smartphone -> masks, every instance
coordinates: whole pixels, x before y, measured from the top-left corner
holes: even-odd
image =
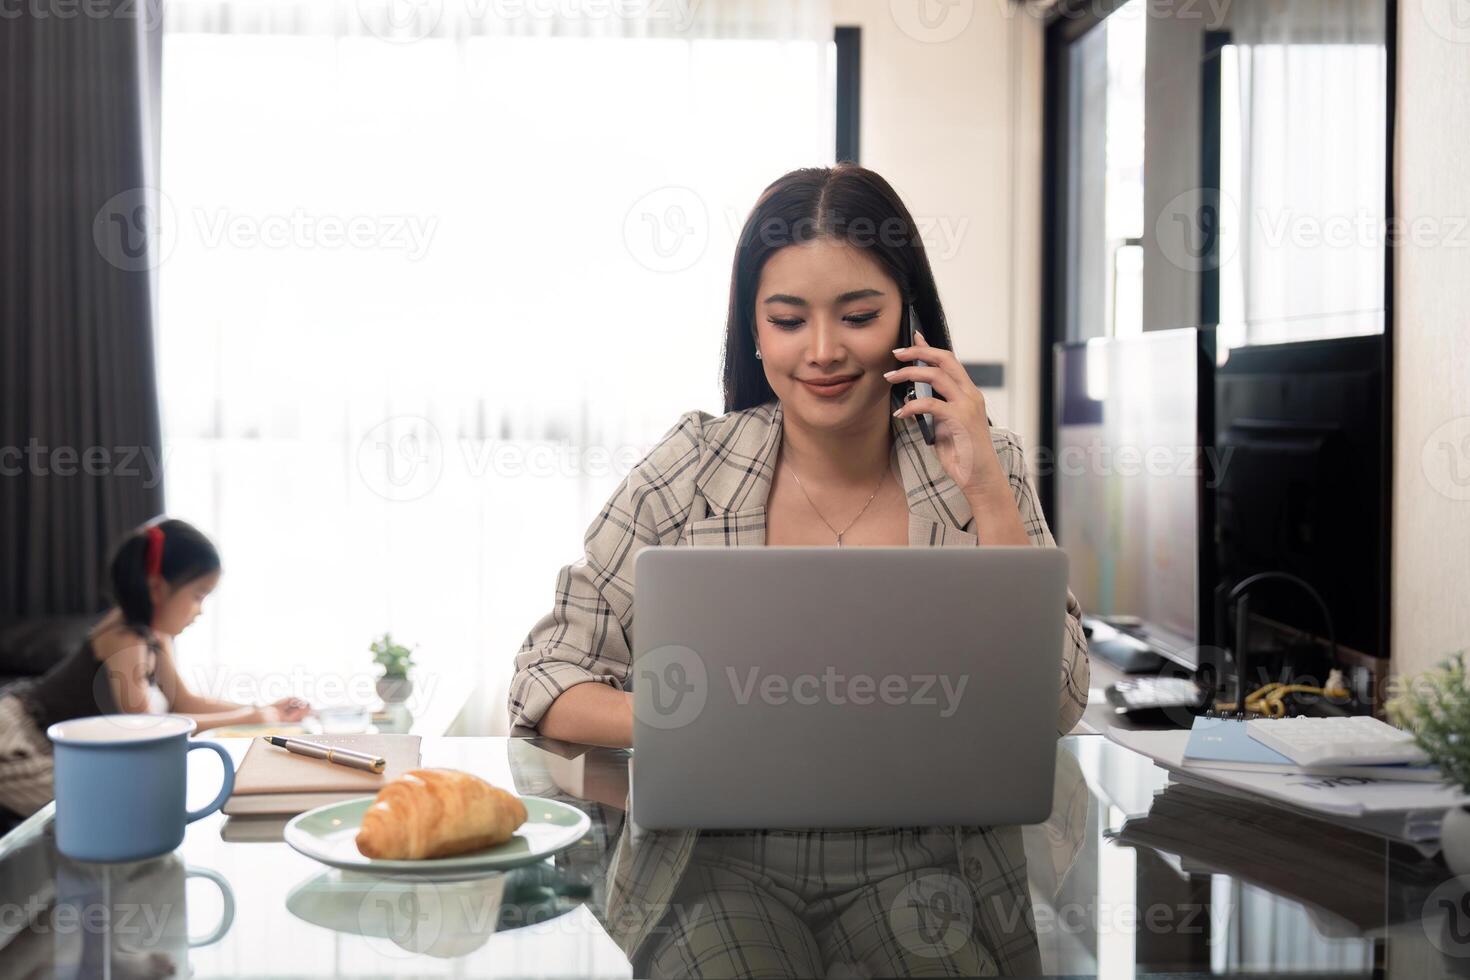
[[[907,307],[906,314],[901,332],[900,346],[907,347],[914,345],[914,333],[916,329],[922,333],[914,306],[911,302]],[[917,398],[935,397],[931,386],[928,382],[910,381],[905,383],[902,399],[905,403]],[[917,417],[921,432],[927,444],[933,445],[935,441],[933,416],[929,413],[921,413]],[[919,366],[929,366],[927,362],[919,359],[903,363]]]

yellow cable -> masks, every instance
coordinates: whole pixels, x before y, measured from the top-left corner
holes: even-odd
[[[1269,717],[1284,717],[1286,712],[1285,696],[1294,693],[1309,693],[1331,698],[1344,698],[1350,695],[1349,691],[1339,686],[1327,686],[1319,687],[1298,684],[1290,685],[1279,682],[1271,682],[1259,688],[1246,697],[1244,710],[1248,713],[1260,714]],[[1235,702],[1215,704],[1215,710],[1224,711],[1238,710]]]

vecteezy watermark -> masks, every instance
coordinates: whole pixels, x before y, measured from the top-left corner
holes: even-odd
[[[704,708],[709,695],[709,678],[703,659],[691,648],[680,645],[665,645],[649,651],[638,658],[634,666],[634,710],[638,720],[654,728],[665,730],[681,728],[697,719]]]
[[[444,0],[356,0],[355,4],[358,18],[367,30],[378,38],[395,43],[409,43],[431,36],[444,18]]]
[[[211,249],[226,245],[238,249],[258,248],[343,249],[401,251],[409,261],[417,261],[425,255],[438,224],[438,217],[407,214],[358,214],[354,215],[316,214],[298,206],[288,214],[250,214],[223,208],[199,208],[192,211],[200,242]]]
[[[1432,32],[1444,40],[1454,44],[1470,44],[1470,0],[1419,0],[1419,12]]]
[[[1288,208],[1276,209],[1260,208],[1253,213],[1253,221],[1259,233],[1259,241],[1270,250],[1288,246],[1299,249],[1325,248],[1380,248],[1386,246],[1412,245],[1419,248],[1470,248],[1470,219],[1463,215],[1438,215],[1396,216],[1387,220],[1370,209],[1360,209],[1352,213],[1316,214]]]
[[[35,477],[111,476],[140,479],[143,488],[152,489],[161,484],[170,450],[159,451],[150,446],[91,446],[83,447],[44,444],[37,437],[31,437],[24,446],[0,446],[0,478],[11,478],[25,475]]]
[[[1030,915],[1037,935],[1170,935],[1205,936],[1207,946],[1229,941],[1231,934],[1226,927],[1237,912],[1236,906],[1229,901],[1140,903],[1099,899],[1033,905],[1028,894],[1023,897],[994,892],[980,903],[1002,932],[1014,932]],[[979,867],[970,873],[972,880],[985,877],[985,868]]]
[[[976,926],[974,898],[966,880],[958,871],[948,872],[938,871],[924,874],[905,885],[889,902],[887,916],[889,928],[902,947],[912,954],[927,959],[940,959],[952,956],[974,938]]]
[[[252,213],[225,207],[194,207],[181,212],[166,194],[156,188],[142,187],[122,191],[105,202],[94,217],[92,229],[94,244],[102,258],[117,268],[133,272],[159,268],[174,252],[181,235],[186,229],[203,248],[336,250],[345,249],[400,252],[410,261],[418,261],[426,255],[438,226],[438,217],[409,214],[355,214],[315,213],[299,206],[286,213]]]
[[[446,929],[454,932],[455,926],[473,926],[477,934],[486,936],[493,931],[504,885],[502,874],[499,881],[491,880],[488,893],[483,882],[469,882],[474,891],[466,893],[456,882],[439,884],[425,878],[380,879],[370,887],[359,903],[357,913],[359,932],[366,937],[375,954],[393,957],[411,956],[434,951]],[[453,914],[461,921],[446,921]]]
[[[434,490],[451,464],[471,479],[607,477],[624,478],[652,447],[634,444],[577,446],[566,442],[519,442],[475,439],[444,440],[435,424],[420,416],[395,416],[373,426],[359,441],[356,457],[359,475],[370,490],[387,500],[405,502],[421,499]]]
[[[107,19],[141,21],[149,31],[158,27],[163,23],[163,0],[0,0],[0,22],[17,19],[70,21],[78,19],[103,20]]]
[[[1216,30],[1226,25],[1233,0],[1133,0],[1124,4],[1116,0],[1070,0],[1066,3],[1054,2],[1025,3],[1014,0],[991,0],[997,20],[1008,20],[1019,15],[1025,15],[1044,23],[1086,19],[1095,22],[1107,17],[1122,21],[1144,18],[1198,23],[1203,30]],[[974,0],[890,0],[890,15],[902,32],[921,42],[938,43],[950,40],[962,33],[972,21],[976,6]]]
[[[144,186],[124,190],[112,196],[100,207],[93,220],[92,232],[94,244],[101,256],[111,265],[126,272],[138,272],[157,268],[171,255],[177,243],[179,225],[177,216],[167,195],[156,188]]]
[[[1191,445],[1108,445],[1099,436],[1084,443],[1070,443],[1054,450],[1050,447],[1039,447],[1033,452],[1029,467],[1034,475],[1094,476],[1132,478],[1141,476],[1154,477],[1204,478],[1207,487],[1216,487],[1224,477],[1235,447],[1216,448]]]
[[[640,655],[634,665],[634,710],[636,719],[656,729],[677,729],[697,720],[712,694],[712,682],[723,679],[734,703],[743,706],[756,702],[770,706],[867,705],[913,706],[934,709],[940,718],[949,718],[957,711],[970,676],[929,673],[875,675],[861,672],[848,673],[830,664],[817,673],[786,674],[753,666],[743,670],[727,665],[722,674],[711,675],[703,659],[695,650],[683,645],[663,645]]]
[[[838,235],[846,243],[859,248],[869,248],[879,245],[895,248],[921,243],[932,260],[948,260],[957,254],[968,232],[970,221],[969,216],[947,216],[914,215],[911,222],[893,215],[878,222],[862,215],[842,222]],[[806,241],[826,233],[813,216],[794,219],[770,218],[752,229],[752,236],[764,245],[773,248]],[[737,209],[726,208],[725,221],[732,240],[738,240],[743,232],[743,217]]]
[[[922,673],[907,675],[890,673],[879,677],[864,673],[845,674],[829,664],[820,674],[804,673],[791,676],[762,671],[759,667],[752,667],[742,673],[727,665],[725,672],[737,704],[746,705],[755,700],[772,705],[798,704],[865,705],[880,703],[893,706],[912,705],[938,708],[938,717],[949,718],[957,710],[969,678],[968,674],[957,675]]]
[[[1431,891],[1423,904],[1420,917],[1423,930],[1431,945],[1443,955],[1459,959],[1470,958],[1470,875],[1460,875],[1443,882]]]
[[[263,673],[246,673],[224,666],[196,669],[189,675],[195,689],[210,697],[242,704],[273,704],[286,697],[300,697],[314,705],[369,704],[377,699],[377,685],[382,675],[373,669],[343,672],[308,668],[302,665],[293,665],[290,669]],[[412,713],[431,705],[442,676],[432,669],[414,668],[412,691],[402,703]],[[162,686],[165,694],[173,701],[173,692]]]
[[[33,894],[24,901],[0,903],[0,933],[11,935],[26,931],[42,935],[62,936],[80,934],[107,936],[125,940],[130,947],[142,951],[158,946],[174,911],[173,903],[99,902],[49,901]]]
[[[442,476],[444,465],[444,451],[437,428],[427,419],[417,416],[396,416],[379,423],[367,432],[359,443],[357,458],[359,474],[367,486],[384,499],[395,501],[409,501],[419,499],[433,490]]]
[[[634,202],[624,216],[623,235],[626,247],[635,260],[651,271],[667,273],[687,270],[700,260],[708,245],[711,231],[708,210],[702,197],[690,188],[682,186],[665,186],[650,191]]]
[[[599,30],[598,25],[610,20],[625,20],[663,27],[676,35],[690,31],[701,0],[355,0],[358,18],[370,33],[392,43],[409,43],[433,36],[510,31],[518,20],[555,22],[559,33],[565,33],[575,24],[586,24]]]
[[[894,23],[905,35],[924,43],[943,43],[958,37],[971,24],[975,11],[975,0],[889,0],[889,14]]]
[[[1230,193],[1215,188],[1193,188],[1173,197],[1160,211],[1154,222],[1155,241],[1166,260],[1184,272],[1198,272],[1224,268],[1234,260],[1239,243],[1246,234],[1264,250],[1371,249],[1409,245],[1419,248],[1470,249],[1470,215],[1385,216],[1367,207],[1348,212],[1316,213],[1290,208],[1255,208],[1245,216]]]
[[[1233,197],[1221,190],[1210,188],[1193,188],[1173,197],[1160,211],[1154,222],[1155,239],[1165,259],[1181,270],[1194,273],[1221,268],[1233,258],[1236,236],[1225,234],[1225,230],[1238,228],[1239,211]]]
[[[1449,420],[1435,429],[1425,441],[1421,453],[1421,468],[1430,486],[1445,497],[1458,501],[1470,501],[1470,416],[1461,416]]]
[[[681,272],[693,266],[703,257],[716,230],[706,200],[689,186],[670,186],[653,189],[636,200],[624,217],[623,232],[626,248],[637,263],[654,272]],[[967,215],[914,215],[911,222],[894,216],[878,221],[860,215],[841,222],[835,235],[856,248],[870,248],[879,245],[895,247],[921,243],[933,261],[955,258],[967,237],[972,221]],[[722,211],[723,221],[718,233],[727,236],[730,243],[749,244],[751,239],[773,249],[827,235],[829,231],[811,216],[794,219],[770,218],[746,231],[747,212],[727,205]]]

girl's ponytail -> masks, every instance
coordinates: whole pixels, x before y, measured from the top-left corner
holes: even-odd
[[[140,531],[132,534],[123,541],[116,551],[111,564],[110,573],[113,594],[126,624],[134,630],[146,635],[151,628],[154,610],[148,583],[146,563],[147,537]]]

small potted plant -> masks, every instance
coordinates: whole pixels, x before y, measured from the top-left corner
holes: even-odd
[[[397,703],[407,700],[413,689],[412,681],[408,676],[409,671],[414,665],[411,649],[395,642],[389,633],[385,633],[370,645],[374,662],[383,667],[383,673],[376,683],[376,692],[385,703]]]
[[[1416,742],[1439,769],[1445,780],[1463,792],[1470,792],[1470,690],[1467,686],[1465,651],[1460,651],[1443,661],[1434,669],[1414,678],[1386,704],[1390,721],[1414,733]],[[1440,844],[1446,863],[1457,875],[1470,873],[1470,810],[1461,805],[1447,810],[1442,824]]]

